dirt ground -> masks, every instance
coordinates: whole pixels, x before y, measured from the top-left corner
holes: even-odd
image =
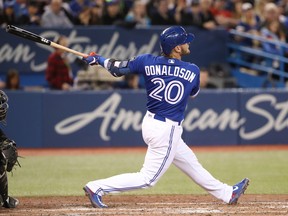
[[[0,215],[10,216],[59,216],[64,215],[68,216],[93,215],[145,215],[149,216],[158,215],[203,215],[207,216],[228,215],[232,216],[245,215],[245,216],[256,215],[263,216],[288,215],[288,195],[257,195],[245,194],[239,199],[238,204],[233,206],[223,203],[209,195],[130,195],[122,195],[108,195],[103,197],[103,201],[110,207],[105,209],[93,208],[88,198],[84,196],[72,197],[18,197],[20,203],[16,209],[10,209],[0,208]],[[22,156],[34,155],[77,154],[106,153],[108,152],[145,151],[145,148],[135,148],[131,149],[121,148],[116,149],[81,149],[68,149],[20,149],[19,151]],[[281,146],[223,147],[193,148],[194,152],[201,151],[253,151],[278,149],[288,150],[288,145]]]
[[[145,215],[149,216],[158,215],[202,215],[206,216],[227,215],[243,215],[247,216],[251,215],[255,216],[256,215],[263,216],[288,215],[288,195],[244,195],[239,199],[238,204],[233,206],[225,204],[208,195],[157,195],[147,195],[143,196],[127,195],[111,195],[105,196],[103,200],[109,207],[105,209],[93,208],[90,203],[89,199],[85,196],[77,197],[25,197],[19,198],[20,204],[16,209],[6,209],[2,208],[0,211],[0,215],[23,216],[23,215],[36,216],[54,216],[65,215],[69,216],[92,215],[131,215],[135,216],[140,215]]]

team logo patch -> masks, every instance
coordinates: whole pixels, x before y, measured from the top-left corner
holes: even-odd
[[[174,59],[170,59],[169,58],[168,63],[173,64],[175,63],[175,60]]]
[[[238,186],[233,186],[233,191],[235,191],[239,189]]]

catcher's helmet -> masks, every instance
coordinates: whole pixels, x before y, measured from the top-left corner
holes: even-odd
[[[8,107],[9,107],[8,104],[8,97],[5,93],[4,91],[0,90],[0,122],[5,120]]]
[[[187,33],[183,27],[179,26],[173,26],[168,28],[167,28],[161,33],[160,38],[160,42],[161,50],[164,54],[169,55],[173,48],[174,48],[179,45],[186,44],[184,43],[189,43],[193,41],[195,37],[194,34],[190,33]]]

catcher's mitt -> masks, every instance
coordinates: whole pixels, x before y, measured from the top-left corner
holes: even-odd
[[[7,164],[7,166],[6,171],[8,172],[12,171],[13,168],[16,163],[20,166],[19,162],[18,161],[18,152],[16,147],[16,143],[12,140],[8,139],[5,139],[2,144],[2,151],[6,158]]]

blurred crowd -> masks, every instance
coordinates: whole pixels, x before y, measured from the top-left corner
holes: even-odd
[[[140,27],[148,27],[152,25],[176,25],[193,26],[206,29],[225,28],[236,28],[239,23],[244,22],[244,28],[249,28],[254,25],[253,29],[265,23],[268,15],[272,19],[277,19],[287,28],[288,23],[287,19],[288,11],[288,0],[282,0],[275,1],[267,0],[172,0],[0,0],[0,23],[3,27],[8,24],[21,25],[31,25],[45,27],[53,27],[70,28],[76,25],[118,25],[129,28]],[[269,4],[269,8],[265,7]]]

